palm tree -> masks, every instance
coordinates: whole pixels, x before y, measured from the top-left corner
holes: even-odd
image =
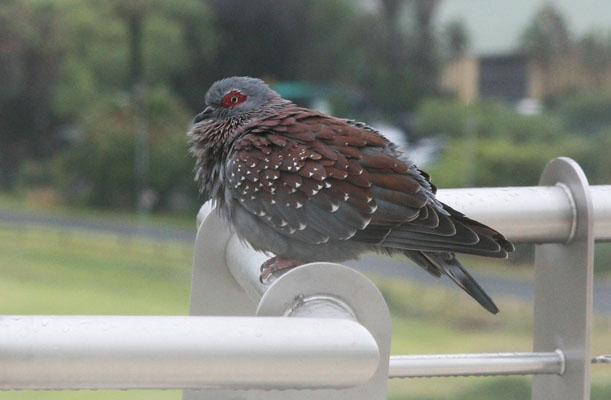
[[[446,50],[450,59],[453,60],[463,57],[469,46],[469,36],[466,28],[463,22],[459,20],[455,20],[447,23],[444,30],[446,42]]]
[[[580,63],[588,74],[591,76],[595,84],[599,87],[603,84],[605,77],[611,66],[611,40],[607,39],[603,33],[593,31],[581,38],[577,44],[577,49]]]
[[[571,45],[569,33],[564,17],[551,4],[547,4],[536,14],[521,36],[521,47],[529,57],[541,70],[543,74],[542,83],[544,96],[549,93],[550,85],[550,76],[560,57],[567,54]]]

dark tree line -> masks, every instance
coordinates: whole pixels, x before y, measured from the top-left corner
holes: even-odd
[[[222,77],[234,75],[252,75],[271,80],[308,80],[345,85],[360,90],[368,100],[390,114],[403,112],[412,108],[421,96],[434,90],[436,80],[435,41],[431,21],[438,1],[378,1],[379,9],[363,8],[356,2],[345,0],[182,0],[170,2],[158,0],[68,1],[50,0],[39,2],[12,0],[0,4],[1,74],[0,81],[0,187],[8,190],[16,184],[20,164],[25,159],[50,155],[66,144],[66,133],[85,135],[85,121],[105,99],[131,93],[138,87],[145,91],[162,86],[188,110],[195,111],[202,106],[204,92],[211,82]],[[413,18],[419,28],[411,33],[401,25],[406,18]]]
[[[363,108],[384,119],[399,122],[407,113],[437,121],[448,120],[434,108],[422,107],[423,99],[436,96],[443,61],[464,55],[469,44],[468,32],[458,20],[444,27],[436,27],[433,20],[441,0],[376,0],[366,7],[360,2],[348,0],[114,0],[103,2],[92,0],[8,0],[0,3],[0,189],[10,190],[23,181],[46,182],[76,198],[104,206],[133,206],[144,185],[158,193],[160,206],[167,204],[181,192],[195,197],[184,135],[192,115],[202,109],[204,92],[213,81],[228,75],[255,75],[269,81],[312,81],[344,88],[347,115],[370,121]],[[596,32],[574,41],[561,15],[547,6],[528,25],[523,37],[523,48],[546,68],[560,60],[564,51],[577,48],[584,66],[602,83],[609,69],[609,39],[604,32]],[[570,117],[570,129],[580,129],[576,121],[586,121],[590,132],[607,132],[606,97],[585,97],[576,104],[558,105]],[[493,113],[486,109],[481,118],[516,119],[509,113]],[[470,112],[440,105],[441,113],[457,112],[456,121]],[[146,163],[146,171],[134,172],[134,165]],[[358,113],[350,115],[350,108],[359,103]],[[494,121],[489,125],[504,127],[504,121]]]

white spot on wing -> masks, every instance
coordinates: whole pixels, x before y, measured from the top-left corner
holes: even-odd
[[[353,237],[357,232],[357,230],[356,229],[351,232],[345,237],[344,237],[339,240],[347,240]]]
[[[366,228],[369,223],[370,223],[371,219],[372,218],[367,218],[363,223],[360,228],[361,229],[362,229]]]

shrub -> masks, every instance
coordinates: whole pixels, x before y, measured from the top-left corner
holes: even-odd
[[[82,135],[78,141],[54,160],[53,171],[55,182],[62,186],[65,197],[72,201],[82,201],[95,206],[114,207],[133,207],[137,200],[139,184],[135,170],[135,152],[136,148],[135,129],[137,123],[135,106],[127,98],[113,97],[102,100],[91,107],[82,123]],[[185,193],[195,203],[196,196],[195,185],[192,181],[192,162],[187,155],[186,132],[190,115],[180,103],[166,89],[153,89],[143,99],[143,120],[149,133],[149,170],[146,187],[153,190],[158,198],[157,206],[162,207],[167,205],[170,197],[177,192]]]

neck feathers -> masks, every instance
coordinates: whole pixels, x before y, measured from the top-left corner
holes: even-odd
[[[201,191],[211,199],[222,200],[223,196],[223,184],[226,159],[235,141],[245,132],[247,127],[259,119],[267,117],[293,104],[289,101],[278,96],[273,98],[261,109],[204,124],[195,125],[188,134],[190,147],[189,152],[196,158],[195,173],[195,179]]]

